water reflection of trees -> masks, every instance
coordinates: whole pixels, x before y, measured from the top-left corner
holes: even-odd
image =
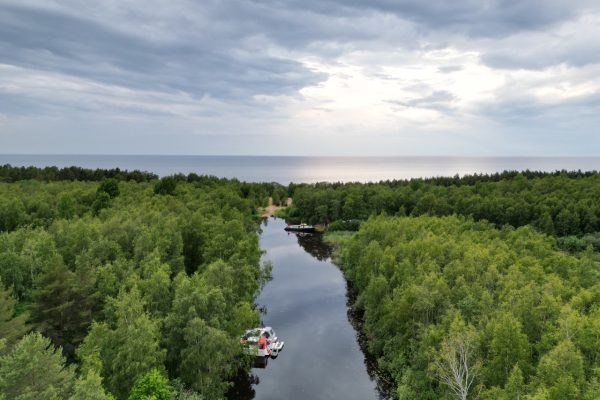
[[[269,218],[262,218],[260,221],[260,223],[258,229],[258,233],[260,236],[267,227],[268,227],[269,222]]]
[[[289,233],[297,236],[298,243],[303,249],[314,257],[321,261],[324,261],[330,258],[332,254],[332,247],[323,242],[321,234],[305,233]]]
[[[357,332],[357,336],[359,343],[361,349],[365,355],[365,362],[369,376],[377,381],[377,389],[379,393],[379,398],[384,399],[388,399],[392,397],[387,394],[392,392],[393,386],[393,381],[378,370],[376,359],[368,355],[368,343],[365,336],[360,334],[362,321],[362,315],[355,308],[351,307],[355,300],[350,290],[347,294],[348,298],[347,303],[349,307],[348,314],[348,318],[353,327]],[[331,258],[333,250],[332,247],[323,241],[322,234],[314,233],[308,233],[288,232],[287,235],[295,235],[300,246],[305,251],[320,261],[326,261]],[[232,400],[253,400],[256,394],[253,387],[260,383],[257,375],[242,370],[235,376],[232,386],[228,392],[226,398]],[[270,363],[268,365],[254,364],[252,368],[277,368],[276,362]],[[264,218],[260,228],[259,233],[271,223],[271,218]],[[268,311],[265,305],[254,304],[259,310],[262,315],[266,315]]]
[[[256,393],[254,389],[253,390],[253,385],[259,384],[259,377],[251,373],[241,370],[234,378],[233,383],[226,395],[226,399],[245,400],[249,400],[254,399]]]

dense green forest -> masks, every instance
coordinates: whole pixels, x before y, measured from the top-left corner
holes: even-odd
[[[590,250],[573,256],[559,250],[554,239],[529,227],[497,229],[491,224],[461,217],[394,217],[378,216],[363,222],[359,231],[341,241],[340,260],[347,277],[359,294],[355,306],[364,313],[364,328],[370,352],[378,358],[380,366],[391,374],[397,385],[396,395],[400,399],[467,399],[590,400],[600,398],[600,271],[596,255]]]
[[[338,236],[338,260],[357,295],[354,308],[361,313],[369,350],[394,380],[398,399],[592,400],[600,398],[600,225],[600,173],[563,172],[549,173],[530,172],[370,183],[299,184],[249,183],[193,174],[159,178],[151,173],[135,171],[0,166],[0,399],[131,399],[186,400],[223,398],[235,373],[251,366],[239,347],[239,333],[260,321],[253,300],[269,276],[269,265],[261,266],[255,210],[271,196],[276,205],[293,195],[293,206],[282,212],[293,219],[329,225],[329,231],[349,230],[357,233]]]
[[[559,236],[581,235],[600,231],[600,173],[562,172],[552,173],[526,172],[521,173],[509,172],[492,175],[478,175],[450,178],[415,179],[408,181],[391,181],[368,184],[351,183],[298,185],[289,185],[295,201],[287,216],[311,223],[329,223],[341,220],[362,220],[377,214],[417,216],[422,215],[446,216],[454,214],[470,216],[477,220],[486,220],[500,226],[507,224],[517,227],[529,224],[546,233]],[[571,243],[576,247],[582,243]]]
[[[238,337],[244,330],[258,323],[259,315],[253,304],[257,292],[268,277],[268,265],[261,268],[255,209],[265,203],[273,188],[272,184],[251,184],[195,175],[168,177],[159,180],[150,174],[99,170],[14,168],[7,166],[1,169],[4,182],[0,185],[0,399],[32,399],[220,399],[227,390],[231,377],[240,369],[249,368],[249,360],[241,354]]]
[[[353,235],[329,235],[339,245],[338,258],[347,278],[358,295],[354,307],[364,316],[363,328],[369,350],[394,380],[398,399],[473,399],[588,400],[600,398],[600,259],[600,174],[593,172],[565,172],[546,173],[526,171],[484,175],[370,183],[326,183],[289,185],[295,202],[285,213],[288,217],[312,223],[327,223],[330,231],[359,231]]]
[[[57,181],[101,181],[105,179],[126,180],[132,180],[138,182],[154,180],[159,177],[154,174],[137,170],[131,171],[122,170],[118,168],[112,169],[88,169],[75,166],[60,168],[54,166],[41,168],[33,167],[16,167],[9,164],[0,166],[0,182],[14,182],[24,180]]]

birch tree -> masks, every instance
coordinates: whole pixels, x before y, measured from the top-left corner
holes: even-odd
[[[471,396],[474,383],[480,370],[480,364],[476,359],[476,346],[477,338],[476,334],[472,328],[464,327],[458,331],[452,332],[443,342],[441,348],[434,363],[434,369],[436,377],[440,382],[448,388],[453,397],[460,400],[467,400],[475,397]]]

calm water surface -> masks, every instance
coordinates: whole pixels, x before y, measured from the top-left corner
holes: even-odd
[[[262,225],[261,246],[266,252],[264,259],[273,262],[273,280],[266,285],[257,300],[257,304],[267,309],[262,319],[265,326],[272,326],[280,339],[285,341],[285,347],[276,359],[270,359],[265,369],[257,368],[252,369],[253,394],[239,395],[230,397],[263,400],[276,400],[335,399],[358,400],[381,399],[376,383],[370,376],[357,339],[357,334],[348,318],[347,291],[345,280],[340,270],[330,260],[329,248],[322,243],[318,235],[303,238],[284,231],[285,223],[282,219],[269,218]]]
[[[149,171],[162,176],[177,173],[196,173],[255,182],[259,181],[276,182],[287,184],[291,182],[347,181],[358,181],[363,182],[390,179],[404,179],[420,177],[447,176],[481,173],[492,173],[507,170],[529,170],[552,171],[564,169],[571,170],[600,170],[600,157],[290,157],[268,156],[171,156],[87,155],[0,155],[0,164],[8,163],[17,166],[55,166],[62,167],[74,165],[89,168],[116,168]]]

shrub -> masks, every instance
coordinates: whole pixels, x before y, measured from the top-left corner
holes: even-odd
[[[154,193],[162,195],[173,195],[177,186],[177,180],[173,177],[165,177],[158,180],[154,186]]]

